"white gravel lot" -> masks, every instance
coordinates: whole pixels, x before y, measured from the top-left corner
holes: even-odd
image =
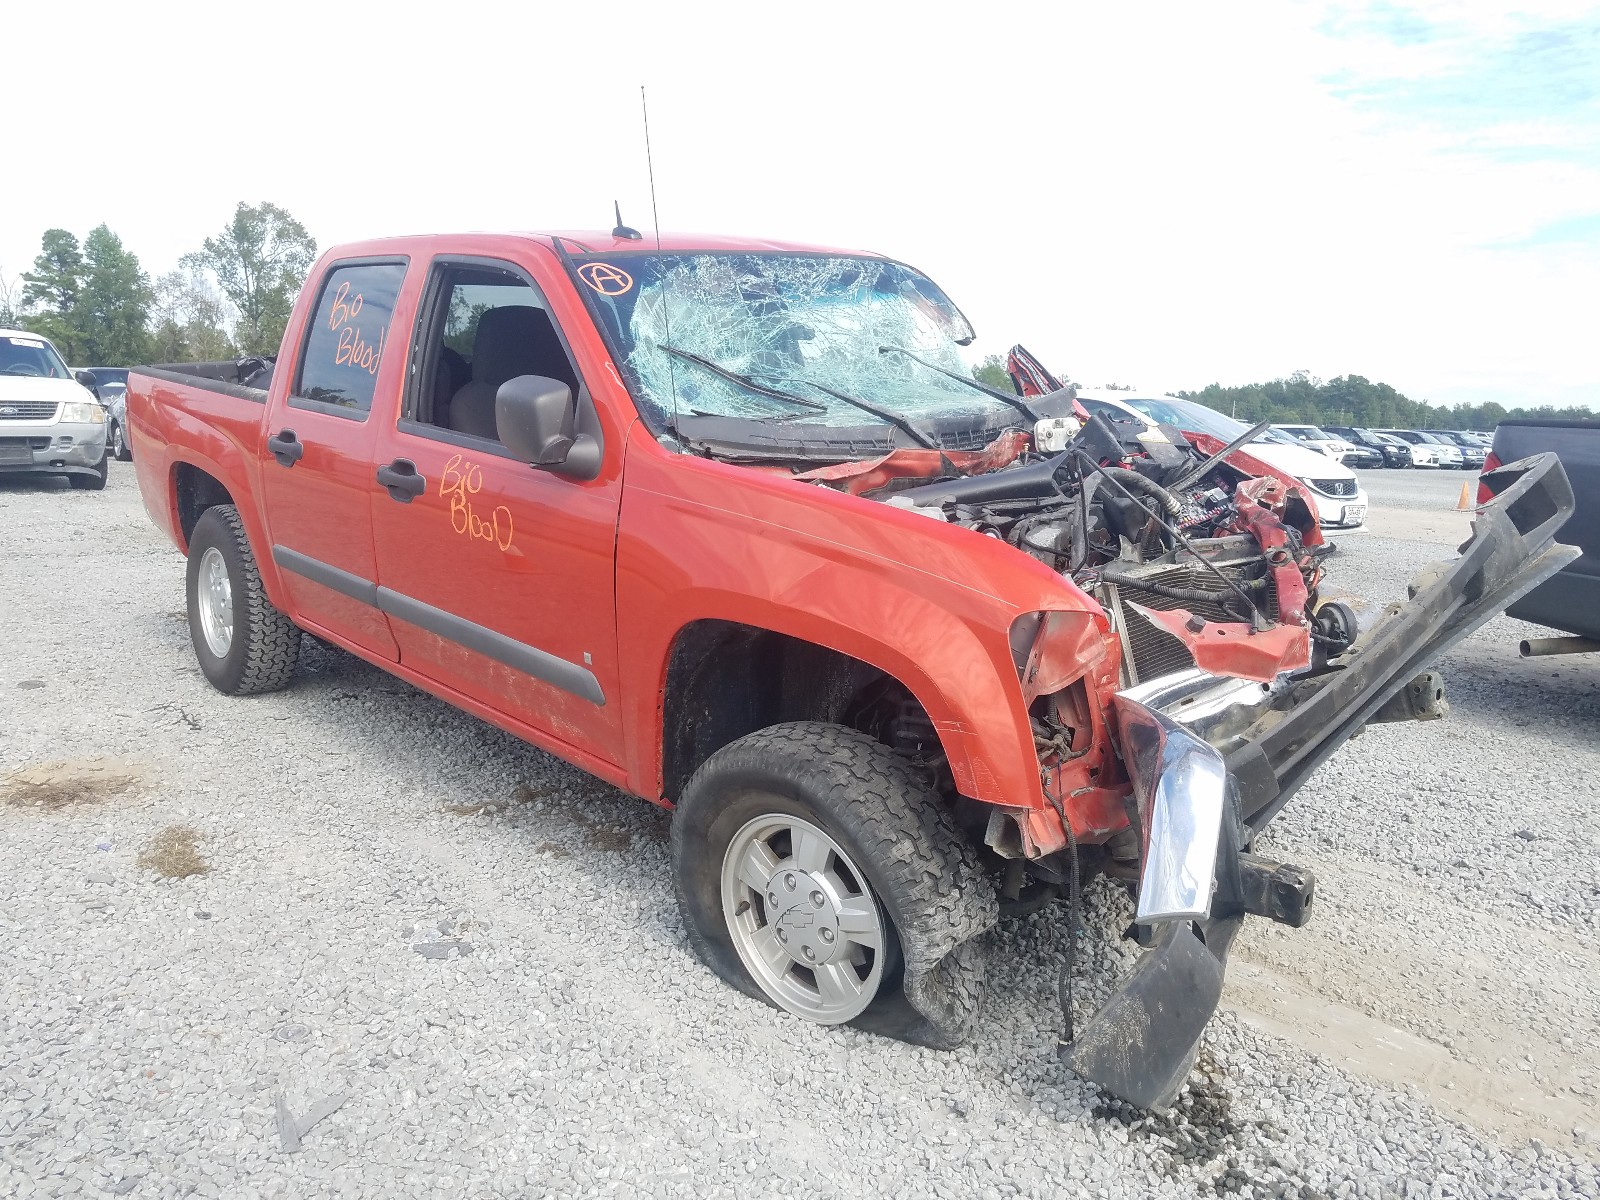
[[[196,669],[183,616],[182,559],[146,521],[129,468],[116,463],[105,493],[76,493],[55,482],[0,481],[0,1077],[0,1196],[1013,1196],[1600,1196],[1600,659],[1516,660],[1517,623],[1497,619],[1445,662],[1455,712],[1447,723],[1368,729],[1286,810],[1266,851],[1319,872],[1319,915],[1302,931],[1247,924],[1190,1094],[1176,1116],[1149,1120],[1116,1109],[1054,1061],[1059,913],[1006,924],[989,1025],[973,1047],[947,1055],[797,1022],[732,992],[691,957],[671,898],[664,815],[345,655],[307,641],[296,686],[275,696],[233,701],[213,692]],[[1465,536],[1465,518],[1450,512],[1461,477],[1371,472],[1372,530],[1345,538],[1334,569],[1350,588],[1393,599],[1412,570]],[[1121,893],[1096,886],[1082,987],[1092,1001],[1131,960]]]

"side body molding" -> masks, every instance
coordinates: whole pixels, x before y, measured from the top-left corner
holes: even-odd
[[[273,558],[279,567],[409,623],[598,706],[606,705],[606,696],[596,676],[585,667],[513,639],[488,628],[325,563],[282,545],[273,545]]]

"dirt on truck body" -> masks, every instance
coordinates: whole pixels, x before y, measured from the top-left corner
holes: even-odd
[[[1063,1050],[1072,1068],[1136,1105],[1167,1105],[1180,1089],[1217,998],[1230,941],[1248,913],[1298,926],[1313,905],[1310,874],[1251,854],[1252,840],[1312,771],[1366,722],[1439,716],[1443,690],[1426,668],[1439,653],[1570,557],[1552,538],[1571,505],[1563,473],[1550,455],[1506,466],[1462,556],[1419,576],[1409,601],[1364,624],[1324,586],[1328,547],[1298,487],[1236,445],[1147,424],[1090,418],[1040,370],[1013,395],[974,382],[959,352],[974,336],[959,308],[919,271],[877,255],[685,235],[649,245],[614,234],[432,236],[364,243],[328,251],[307,281],[276,360],[143,369],[129,379],[129,427],[146,508],[188,555],[189,622],[202,671],[222,692],[245,694],[286,686],[305,629],[646,799],[673,808],[674,883],[693,947],[730,984],[800,1018],[952,1047],[983,1017],[985,939],[1002,903],[1049,904],[1073,921],[1082,877],[1103,870],[1134,887],[1144,955],[1130,980]]]

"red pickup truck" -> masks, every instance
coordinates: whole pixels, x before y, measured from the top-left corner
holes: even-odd
[[[1461,557],[1420,577],[1411,600],[1363,629],[1350,608],[1318,594],[1327,546],[1298,490],[1236,445],[1081,413],[1069,387],[1023,396],[975,383],[959,352],[974,336],[959,308],[916,269],[878,255],[714,237],[668,237],[652,244],[613,233],[428,236],[350,244],[323,255],[303,291],[275,360],[140,368],[131,373],[126,407],[140,486],[150,515],[186,553],[191,638],[204,673],[223,693],[255,694],[288,684],[304,629],[647,800],[673,808],[674,883],[693,947],[731,985],[805,1019],[951,1047],[979,1020],[988,930],[1003,907],[1066,899],[1075,930],[1080,878],[1101,870],[1136,888],[1142,964],[1112,1001],[1075,1034],[1068,1002],[1063,1054],[1076,1070],[1134,1104],[1163,1105],[1178,1092],[1218,997],[1228,945],[1246,913],[1302,924],[1313,900],[1310,874],[1251,854],[1252,839],[1319,764],[1367,721],[1438,715],[1432,657],[1566,560],[1552,536],[1571,500],[1552,456],[1510,465]]]

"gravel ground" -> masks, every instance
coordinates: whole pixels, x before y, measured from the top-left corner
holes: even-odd
[[[1355,741],[1273,826],[1271,852],[1319,871],[1319,917],[1303,931],[1249,924],[1184,1106],[1160,1120],[1120,1111],[1055,1063],[1053,981],[1063,944],[1056,915],[1004,925],[991,1021],[973,1047],[946,1055],[797,1022],[733,993],[692,959],[671,898],[665,816],[353,659],[307,641],[296,687],[269,697],[234,701],[213,693],[196,669],[182,612],[182,561],[145,519],[130,470],[117,464],[104,494],[16,481],[0,484],[0,586],[9,623],[0,661],[0,1195],[269,1196],[373,1195],[982,1196],[1600,1196],[1600,879],[1599,660],[1516,660],[1522,625],[1497,619],[1446,662],[1455,712],[1446,724],[1372,728]],[[1344,583],[1382,599],[1466,532],[1452,507],[1460,477],[1375,472],[1371,530],[1346,537],[1335,567]],[[1082,991],[1091,1004],[1133,960],[1113,933],[1128,917],[1121,893],[1096,885]]]

